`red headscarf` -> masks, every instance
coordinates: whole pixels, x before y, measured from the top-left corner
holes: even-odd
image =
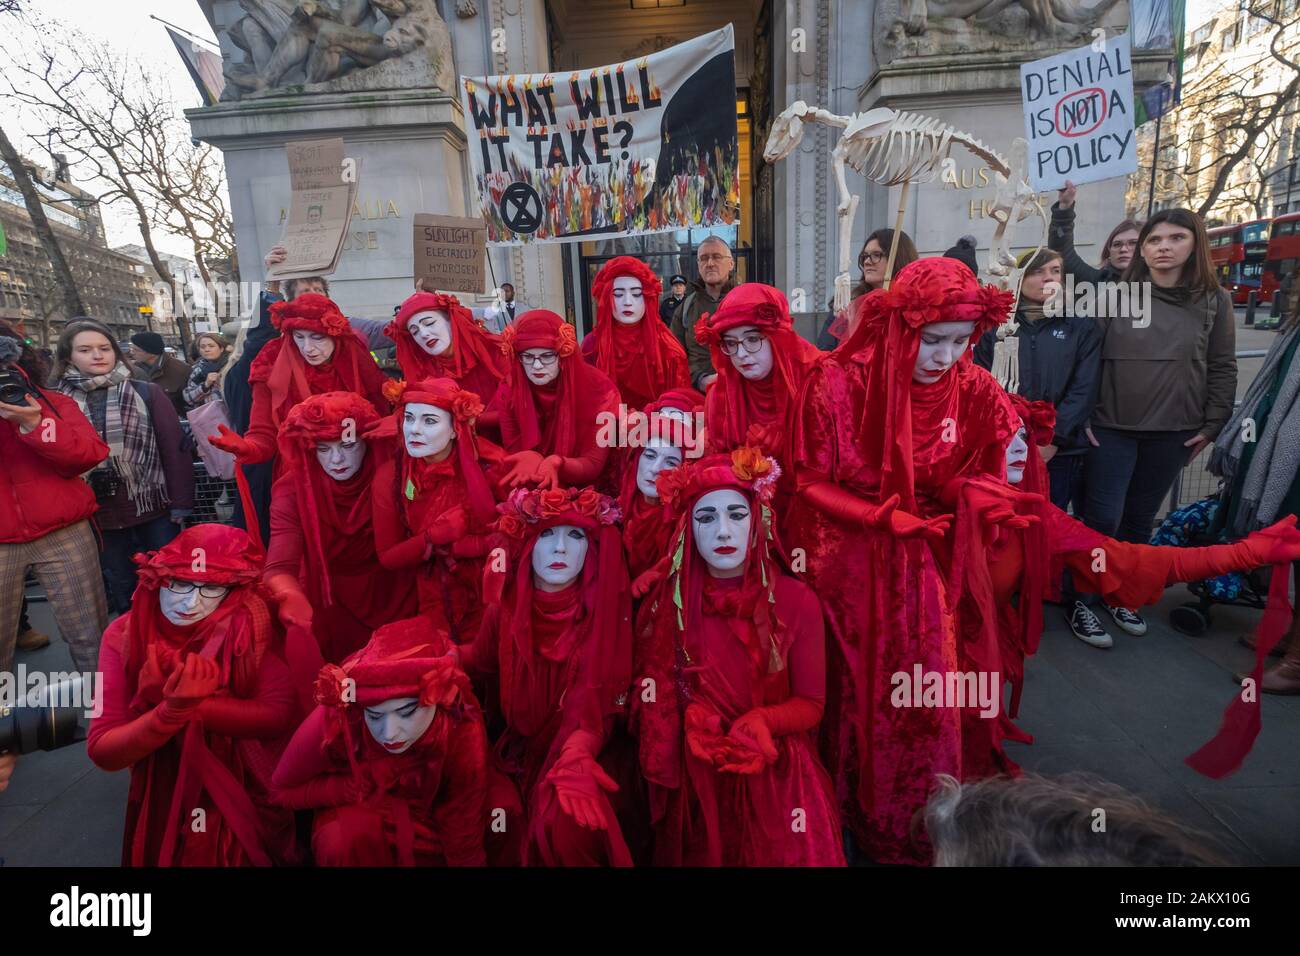
[[[385,384],[385,395],[394,403],[395,411],[369,433],[376,437],[395,437],[401,448],[400,491],[405,502],[410,502],[424,486],[427,474],[439,464],[406,455],[401,428],[405,407],[410,404],[428,404],[449,412],[454,418],[456,468],[464,484],[470,514],[483,524],[491,523],[496,517],[496,501],[480,461],[496,447],[477,437],[474,428],[475,419],[483,410],[483,404],[474,393],[460,388],[452,379],[441,378],[409,383],[402,381],[390,381]]]
[[[317,442],[341,440],[346,430],[354,440],[361,440],[379,420],[379,415],[369,402],[353,392],[329,392],[312,396],[292,409],[279,430],[280,448],[285,461],[285,473],[293,476],[298,504],[303,510],[302,528],[307,542],[307,574],[319,584],[325,607],[333,603],[327,560],[321,539],[321,525],[327,525],[337,534],[345,534],[370,526],[372,496],[369,488],[375,472],[378,447],[368,447],[361,467],[355,475],[343,483],[330,478],[315,459],[314,450]]]
[[[1030,401],[1017,393],[1007,393],[1026,430],[1029,449],[1025,471],[1018,490],[1032,494],[1049,495],[1050,483],[1045,462],[1035,449],[1052,443],[1057,411],[1049,401]]]
[[[254,361],[249,373],[250,382],[266,382],[271,394],[271,419],[278,425],[291,408],[311,395],[327,391],[350,391],[359,394],[378,409],[385,410],[387,405],[381,392],[384,376],[370,355],[365,342],[352,328],[335,303],[324,295],[306,293],[290,301],[279,301],[270,307],[271,321],[282,335],[266,345]],[[295,329],[331,336],[335,346],[333,356],[319,367],[306,362],[290,336]]]
[[[867,464],[881,475],[880,499],[899,494],[899,509],[915,513],[915,473],[917,459],[924,460],[932,449],[953,444],[943,439],[946,422],[955,421],[959,400],[958,372],[970,370],[960,363],[936,382],[923,385],[912,380],[923,326],[939,322],[973,322],[972,342],[1008,318],[1014,296],[991,285],[981,285],[964,263],[941,257],[916,260],[898,272],[889,290],[875,290],[855,301],[861,315],[853,332],[833,353],[837,358],[864,364],[867,389],[865,404],[876,413],[861,425],[859,440]],[[1014,430],[1008,420],[1009,433],[985,436],[961,436],[973,448],[1008,439]]]
[[[616,710],[615,701],[628,690],[631,678],[630,593],[618,527],[619,511],[615,501],[589,487],[581,489],[517,490],[498,508],[501,515],[495,527],[513,543],[519,555],[515,568],[510,638],[501,648],[500,681],[502,707],[512,726],[526,736],[540,732],[553,715],[552,704],[534,687],[537,677],[532,663],[538,654],[554,661],[568,660],[579,640],[584,641],[580,656],[582,689],[589,692],[591,711],[567,715],[553,745],[558,748],[578,725],[603,736],[602,720]],[[588,550],[581,575],[575,586],[555,595],[533,591],[532,553],[539,535],[546,529],[561,525],[576,526],[588,533]],[[501,574],[491,574],[486,589],[489,602],[499,602],[504,580]],[[534,635],[534,610],[554,619],[546,635]]]
[[[641,407],[669,388],[689,385],[689,370],[686,353],[681,344],[658,317],[662,288],[660,280],[644,262],[629,256],[620,256],[607,261],[592,281],[592,295],[597,307],[596,325],[583,345],[583,352],[597,367],[614,381],[627,404],[635,409]],[[620,322],[614,317],[613,282],[620,277],[630,277],[640,281],[645,309],[642,319],[633,325]]]
[[[519,431],[518,436],[504,437],[508,452],[531,450],[572,458],[581,452],[585,428],[594,427],[594,409],[605,407],[611,394],[617,394],[616,387],[608,376],[582,359],[573,327],[553,312],[536,308],[521,315],[502,335],[502,349],[511,359],[511,370],[498,393],[496,404],[509,407]],[[530,349],[552,350],[558,353],[559,371],[556,379],[547,386],[534,386],[528,378],[518,355]]]
[[[508,372],[508,361],[502,354],[500,336],[486,330],[459,301],[455,296],[443,293],[418,292],[406,299],[393,319],[384,329],[384,334],[395,342],[398,362],[407,381],[440,378],[451,378],[463,388],[475,392],[484,404],[490,402],[500,382]],[[448,314],[451,328],[451,345],[442,355],[432,356],[414,340],[406,325],[413,315],[426,311],[439,311]]]
[[[757,444],[789,468],[793,416],[806,375],[824,353],[794,332],[787,300],[778,289],[759,283],[745,283],[734,288],[724,297],[715,313],[703,317],[695,326],[697,340],[709,347],[713,365],[719,377],[707,396],[708,445],[711,451],[727,451],[748,443]],[[721,349],[722,333],[745,325],[754,326],[769,339],[773,353],[773,366],[770,375],[761,381],[747,381]]]

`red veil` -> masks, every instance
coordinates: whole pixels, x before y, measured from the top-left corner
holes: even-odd
[[[597,307],[596,325],[590,335],[584,340],[582,350],[586,358],[615,382],[628,408],[640,408],[654,400],[666,390],[690,385],[687,357],[681,344],[658,317],[659,304],[662,288],[660,280],[644,262],[629,256],[620,256],[607,261],[592,281],[592,295]],[[613,282],[618,277],[631,277],[640,281],[646,309],[641,320],[632,326],[621,322],[614,317]]]
[[[370,355],[365,342],[352,328],[335,303],[322,294],[306,293],[290,301],[275,302],[270,308],[271,322],[282,334],[264,347],[252,364],[249,375],[250,383],[265,382],[271,395],[270,417],[277,427],[292,407],[313,394],[331,391],[348,391],[357,393],[382,412],[388,407],[382,393],[384,376]],[[322,366],[313,366],[306,362],[290,336],[295,329],[329,335],[335,342],[334,354]]]
[[[808,372],[824,354],[794,331],[787,301],[778,289],[759,283],[746,283],[735,287],[724,297],[715,313],[703,317],[695,326],[697,339],[709,348],[718,379],[708,393],[706,407],[708,448],[712,452],[728,451],[746,443],[757,444],[780,461],[787,470],[791,469],[790,441],[792,437],[794,412]],[[722,334],[726,331],[745,325],[754,326],[770,340],[773,353],[773,366],[770,375],[761,381],[747,381],[720,348]]]
[[[508,361],[502,352],[500,336],[487,331],[453,295],[442,293],[417,292],[405,300],[393,319],[384,329],[384,334],[395,342],[398,362],[407,381],[441,378],[453,379],[460,387],[475,393],[485,405],[489,403],[508,371]],[[407,323],[412,316],[422,311],[440,311],[447,314],[451,323],[452,344],[448,351],[439,356],[430,355],[413,338],[407,328]]]

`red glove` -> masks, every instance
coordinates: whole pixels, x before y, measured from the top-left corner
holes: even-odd
[[[277,806],[292,809],[309,809],[337,807],[359,803],[365,795],[364,789],[351,773],[334,773],[321,776],[296,787],[272,790],[270,794],[271,801]]]
[[[990,538],[992,531],[996,528],[1023,530],[1038,522],[1037,516],[1017,514],[1014,509],[1015,496],[1019,494],[1006,487],[972,479],[964,482],[959,492],[967,506],[980,516],[980,526],[986,539]]]
[[[524,484],[536,481],[538,469],[544,460],[541,454],[533,450],[525,450],[505,456],[502,462],[510,467],[501,480],[503,484],[512,488]]]
[[[557,488],[561,485],[560,472],[564,459],[558,455],[552,455],[543,459],[537,468],[536,478],[539,488],[547,488],[552,489]]]
[[[468,514],[464,506],[457,506],[442,514],[425,533],[428,541],[435,547],[451,544],[465,535],[468,530]]]
[[[601,792],[618,792],[619,786],[600,766],[595,757],[595,751],[599,743],[594,734],[579,730],[572,733],[562,749],[559,757],[547,776],[547,780],[554,786],[561,809],[582,827],[594,830],[608,830],[609,824],[604,808],[605,801]]]
[[[728,732],[728,736],[761,755],[768,764],[774,763],[779,756],[773,740],[772,732],[764,716],[763,708],[755,708],[738,717],[732,724]]]
[[[886,531],[900,538],[923,536],[930,538],[943,538],[953,518],[948,514],[929,519],[923,519],[905,512],[898,512],[899,495],[892,495],[877,507],[829,481],[818,481],[805,487],[801,492],[810,504],[844,524],[860,527],[867,530]]]
[[[462,559],[483,557],[491,551],[491,535],[485,535],[466,534],[452,543],[450,551],[453,557]]]
[[[661,580],[668,563],[669,558],[665,557],[637,577],[631,584],[631,593],[634,598],[643,598]]]
[[[258,455],[258,450],[254,444],[233,431],[227,426],[223,424],[218,426],[219,435],[209,436],[209,441],[214,447],[232,454],[242,463],[250,459],[255,459]]]
[[[721,727],[721,717],[710,708],[698,703],[692,703],[687,706],[684,720],[686,741],[692,754],[718,771],[745,774],[756,774],[765,769],[768,763],[764,755],[753,749],[749,744],[723,734]]]
[[[216,661],[191,653],[185,659],[184,663],[172,671],[163,687],[163,696],[166,703],[183,706],[194,705],[216,693],[219,688],[220,668]]]
[[[314,613],[313,607],[302,590],[296,578],[287,573],[279,573],[266,578],[265,582],[277,605],[279,619],[286,628],[296,626],[307,630],[311,630]]]
[[[1300,531],[1296,527],[1296,515],[1289,515],[1269,527],[1252,533],[1237,543],[1188,549],[1174,548],[1167,583],[1198,580],[1234,571],[1247,571],[1264,565],[1290,562],[1300,559]]]

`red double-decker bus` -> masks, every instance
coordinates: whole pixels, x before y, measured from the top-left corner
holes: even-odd
[[[1259,295],[1259,301],[1270,301],[1284,278],[1292,272],[1300,258],[1300,213],[1289,213],[1273,219]]]
[[[1211,257],[1222,286],[1230,292],[1234,304],[1246,304],[1249,294],[1255,291],[1257,301],[1264,301],[1261,287],[1270,236],[1270,220],[1264,219],[1241,224],[1218,227],[1208,230]]]

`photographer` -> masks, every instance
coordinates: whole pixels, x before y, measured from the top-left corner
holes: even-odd
[[[95,496],[80,475],[105,459],[110,451],[72,400],[36,387],[44,377],[43,363],[21,338],[4,326],[0,326],[0,483],[0,672],[12,671],[18,621],[27,569],[34,570],[48,596],[60,633],[69,646],[77,670],[96,670],[99,642],[108,621],[96,542],[89,519],[96,510]]]

